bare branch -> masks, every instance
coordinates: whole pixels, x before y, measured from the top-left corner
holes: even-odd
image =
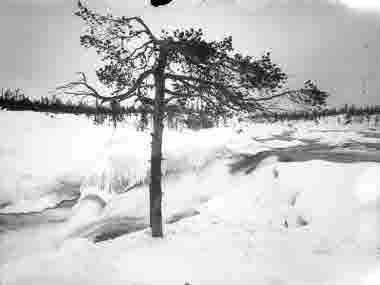
[[[152,40],[153,42],[157,42],[157,39],[149,28],[145,23],[140,17],[134,17],[129,19],[133,20],[131,19],[133,19],[140,23],[144,28],[146,31],[146,32]]]
[[[128,90],[128,91],[122,94],[115,96],[109,97],[105,97],[105,99],[103,99],[103,103],[105,101],[113,100],[122,101],[127,99],[135,95],[137,95],[133,93],[136,92],[138,88],[142,85],[143,81],[150,75],[153,74],[154,70],[152,69],[146,71],[141,74],[140,75],[135,82]]]
[[[187,81],[191,81],[204,84],[213,86],[218,87],[218,86],[221,87],[227,88],[226,87],[222,82],[211,81],[195,77],[191,76],[180,75],[174,74],[166,73],[163,75],[167,78],[174,79],[172,80]]]
[[[86,76],[83,72],[78,72],[78,74],[80,74],[82,78],[78,81],[74,81],[56,88],[56,91],[62,91],[66,94],[76,95],[81,96],[90,96],[103,100],[108,97],[100,95],[98,91],[93,87],[88,84]],[[77,87],[83,88],[85,89],[77,92],[73,91],[67,91],[77,88]]]
[[[272,100],[276,98],[283,97],[287,95],[291,95],[300,91],[296,90],[289,90],[278,94],[276,94],[266,97],[257,98],[254,100],[259,101],[268,101]]]
[[[119,24],[130,24],[130,22],[135,21],[139,23],[143,28],[143,30],[139,31],[136,32],[140,33],[144,33],[155,43],[159,42],[158,41],[158,39],[157,39],[149,28],[142,19],[142,18],[138,16],[133,16],[135,17],[130,17],[112,18],[110,18],[106,19],[112,22],[115,22]]]
[[[146,49],[150,46],[148,45],[153,43],[153,41],[151,40],[138,47],[134,49],[131,53],[125,60],[127,61],[136,59],[139,55],[143,54],[148,50]],[[136,52],[137,52],[142,49],[144,48],[144,50],[143,51],[139,53],[135,56]]]
[[[111,96],[109,97],[100,95],[100,93],[92,86],[87,82],[86,76],[83,72],[79,72],[82,78],[78,81],[74,81],[56,88],[56,91],[61,91],[66,94],[79,96],[83,96],[87,97],[90,96],[101,100],[101,104],[102,103],[113,100],[122,101],[129,98],[133,96],[138,87],[142,84],[143,80],[153,72],[153,70],[149,70],[142,73],[138,78],[131,88],[126,92],[122,94],[115,96]],[[83,90],[76,91],[72,89],[80,88]]]

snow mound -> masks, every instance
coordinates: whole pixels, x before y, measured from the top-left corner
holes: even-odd
[[[359,200],[364,204],[375,201],[379,198],[380,194],[380,167],[377,165],[372,165],[363,171],[359,176],[357,180],[356,187],[356,194]]]
[[[362,283],[360,284],[365,285],[376,285],[379,283],[380,277],[380,268],[378,265],[376,268],[369,270],[368,274],[363,276],[361,279]]]
[[[355,242],[365,247],[376,248],[380,243],[378,216],[380,212],[380,208],[377,204],[364,205],[357,195],[357,189],[365,189],[365,185],[362,180],[372,179],[367,183],[374,187],[366,191],[376,192],[371,197],[376,200],[379,189],[376,185],[379,176],[374,175],[380,171],[380,165],[370,163],[342,164],[320,161],[313,161],[298,163],[280,163],[271,158],[269,162],[264,162],[252,175],[236,178],[240,179],[239,186],[212,200],[202,207],[200,211],[227,221],[232,224],[254,229],[261,228],[276,230],[289,229],[303,227],[312,231],[331,246],[350,241]],[[370,239],[365,236],[370,235]]]
[[[70,235],[74,233],[79,229],[97,220],[100,216],[106,204],[98,195],[87,195],[79,200],[77,204],[73,208],[71,216],[61,227],[60,238],[65,241]]]

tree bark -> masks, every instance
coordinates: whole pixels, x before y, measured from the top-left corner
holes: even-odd
[[[159,56],[157,69],[154,74],[155,86],[154,111],[153,114],[153,128],[151,150],[151,163],[150,186],[150,222],[152,237],[163,237],[162,216],[162,189],[161,180],[162,174],[161,170],[162,158],[162,143],[164,111],[164,99],[165,95],[164,91],[165,85],[164,71],[166,65],[167,55],[165,51],[161,51]]]

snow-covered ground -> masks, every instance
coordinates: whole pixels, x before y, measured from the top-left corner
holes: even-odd
[[[263,124],[236,123],[224,128],[200,131],[166,132],[164,139],[164,198],[165,238],[152,240],[147,229],[123,235],[115,239],[97,243],[92,241],[108,224],[123,225],[126,218],[144,227],[148,222],[148,190],[144,184],[124,194],[123,189],[147,180],[150,134],[136,132],[132,126],[126,124],[114,131],[109,127],[93,126],[87,119],[61,115],[54,118],[28,112],[20,113],[0,111],[0,125],[5,138],[0,144],[0,168],[6,175],[0,175],[0,201],[12,203],[1,209],[2,213],[37,211],[53,205],[80,190],[71,185],[80,185],[81,198],[70,214],[68,220],[58,223],[24,227],[0,233],[0,284],[106,284],[218,284],[376,284],[380,266],[376,251],[380,244],[380,164],[375,162],[340,163],[318,160],[298,162],[281,162],[274,155],[266,158],[248,175],[244,171],[230,172],[230,166],[240,155],[251,155],[266,150],[306,145],[312,142],[336,146],[354,142],[380,144],[380,129],[366,124],[338,125],[336,117],[321,121],[318,125],[313,122]]]

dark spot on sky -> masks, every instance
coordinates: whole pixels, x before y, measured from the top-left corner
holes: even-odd
[[[151,5],[155,7],[166,5],[171,2],[173,1],[171,0],[151,0]]]

